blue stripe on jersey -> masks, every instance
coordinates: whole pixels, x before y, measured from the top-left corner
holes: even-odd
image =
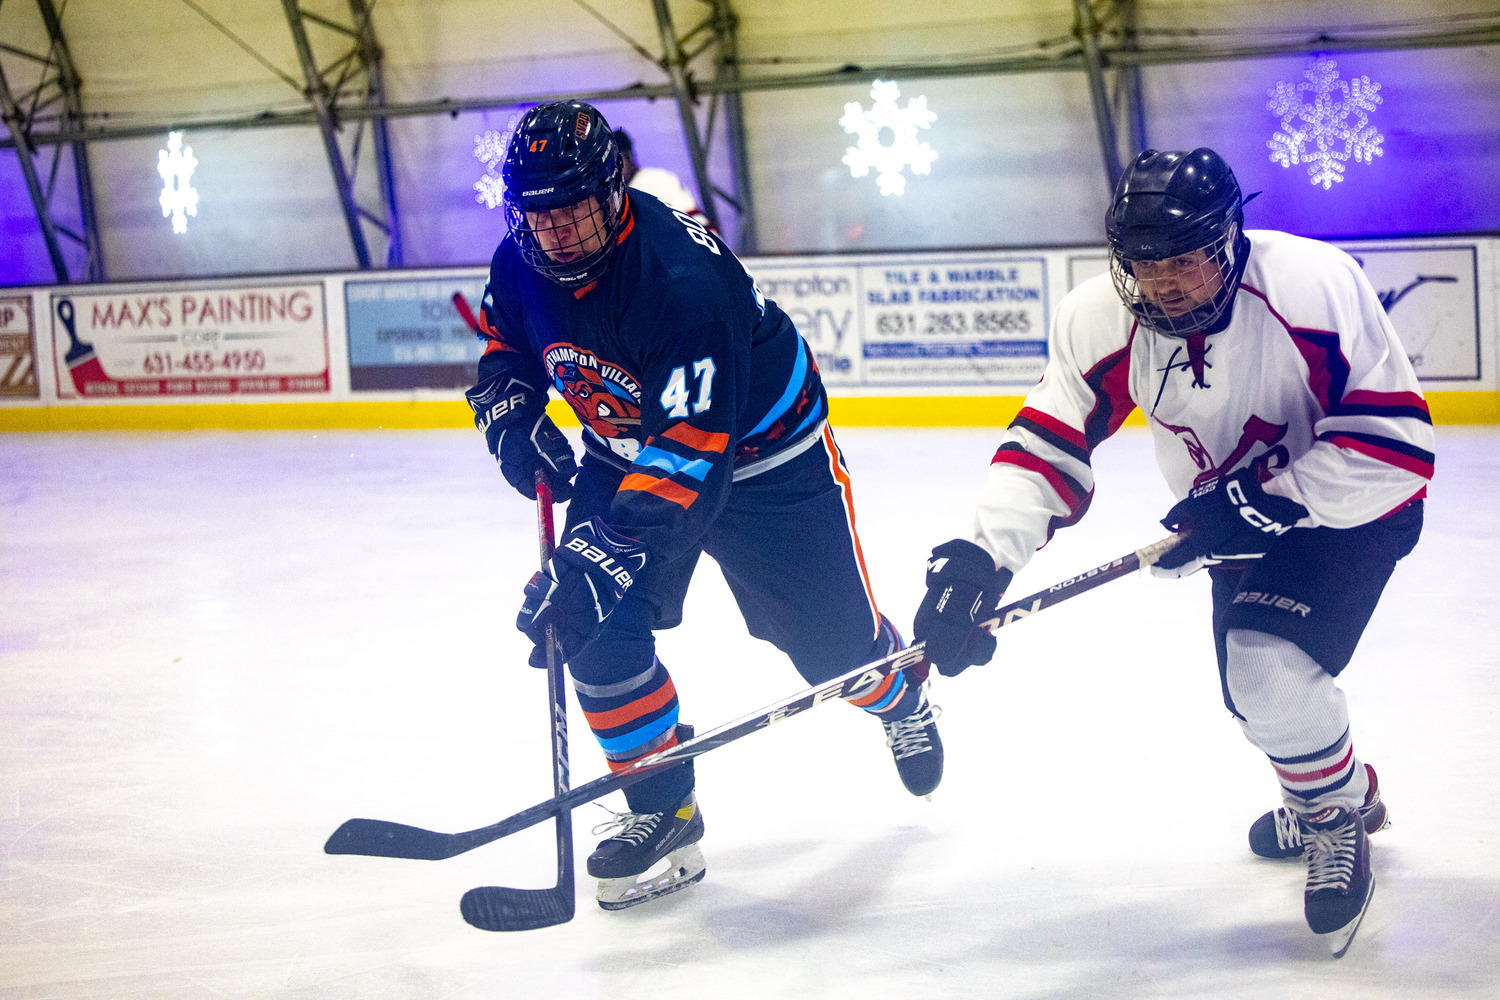
[[[675,704],[667,714],[621,736],[610,738],[601,737],[596,733],[596,740],[606,753],[615,753],[632,750],[645,744],[654,738],[672,729],[678,723],[679,709]]]
[[[789,408],[802,388],[805,378],[807,362],[805,341],[798,335],[797,340],[798,351],[796,362],[787,386],[782,396],[754,428],[742,436],[742,440],[756,435],[764,431]]]
[[[712,463],[703,459],[690,459],[679,456],[653,446],[642,447],[632,465],[651,467],[661,469],[670,474],[684,474],[701,482],[712,469]]]

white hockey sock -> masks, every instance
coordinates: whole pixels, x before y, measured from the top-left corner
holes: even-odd
[[[1302,812],[1330,805],[1362,806],[1368,785],[1365,769],[1353,753],[1346,701],[1335,680],[1298,646],[1288,640],[1252,630],[1233,629],[1228,632],[1226,682],[1247,739],[1270,757],[1288,806]]]

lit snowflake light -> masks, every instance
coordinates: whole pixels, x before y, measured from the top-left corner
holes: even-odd
[[[173,233],[185,234],[187,230],[186,216],[195,216],[199,195],[189,182],[198,162],[192,153],[191,147],[182,146],[182,133],[173,130],[169,135],[167,149],[159,151],[158,172],[164,185],[159,198],[163,216],[172,218]]]
[[[1268,92],[1267,109],[1280,119],[1280,128],[1267,143],[1273,161],[1285,167],[1306,162],[1312,184],[1322,184],[1325,190],[1344,179],[1345,162],[1352,159],[1369,163],[1382,154],[1383,137],[1369,122],[1369,115],[1381,104],[1380,87],[1366,76],[1340,80],[1334,59],[1318,55],[1304,71],[1305,82],[1294,84],[1282,82]],[[1305,103],[1304,96],[1311,96],[1313,102]]]
[[[503,198],[503,181],[496,169],[504,157],[510,129],[503,133],[487,130],[475,137],[474,156],[485,163],[485,174],[473,186],[476,192],[476,200],[491,209],[500,205]]]
[[[857,145],[849,147],[841,161],[850,168],[852,177],[864,177],[874,168],[882,195],[903,195],[907,183],[902,169],[909,164],[913,175],[926,175],[937,155],[926,142],[918,142],[918,128],[929,128],[937,116],[927,108],[925,95],[909,99],[905,108],[898,108],[899,88],[896,82],[875,80],[871,87],[872,108],[866,112],[859,102],[846,103],[840,124],[847,133],[859,135]],[[893,140],[888,146],[880,141],[881,132],[887,129],[892,133]]]

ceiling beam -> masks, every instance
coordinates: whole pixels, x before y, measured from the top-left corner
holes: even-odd
[[[1339,51],[1383,51],[1500,45],[1500,26],[1467,30],[1382,37],[1321,35],[1293,42],[1225,45],[1128,47],[1100,45],[1100,61],[1111,68],[1244,60]],[[1000,59],[937,64],[895,63],[844,66],[836,70],[695,81],[697,94],[746,93],[865,83],[873,77],[908,79],[1086,71],[1081,45],[1061,52]],[[529,93],[463,99],[445,98],[371,106],[350,105],[339,108],[340,120],[392,119],[491,110],[570,99],[590,101],[672,98],[672,86],[636,84],[627,87],[585,91]],[[150,124],[84,126],[61,124],[48,132],[33,131],[30,138],[34,147],[73,141],[102,141],[155,136],[166,130],[215,130],[318,125],[315,111],[307,110],[217,117],[160,119]],[[12,140],[0,140],[0,148],[14,148]]]

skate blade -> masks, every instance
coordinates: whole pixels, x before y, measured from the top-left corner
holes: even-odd
[[[655,876],[630,876],[612,879],[600,879],[596,899],[600,907],[606,910],[619,910],[628,908],[683,889],[703,879],[706,873],[706,865],[698,845],[692,844],[667,854],[668,867]]]
[[[1319,935],[1329,946],[1333,958],[1340,959],[1346,954],[1369,906],[1375,887],[1375,877],[1372,871],[1370,885],[1361,910],[1349,923],[1333,931]]]

